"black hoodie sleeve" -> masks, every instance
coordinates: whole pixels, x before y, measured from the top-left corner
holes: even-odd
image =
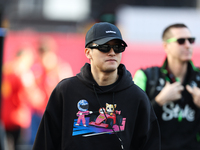
[[[136,136],[133,140],[132,144],[134,144],[133,147],[133,149],[147,150],[160,150],[161,148],[160,130],[156,115],[155,114],[150,102],[146,94],[142,90],[143,94],[142,99],[139,105],[137,118],[136,120],[135,135]]]
[[[143,149],[146,150],[160,150],[161,148],[161,140],[160,129],[158,121],[153,109],[153,108],[149,102],[149,107],[150,109],[145,112],[147,117],[148,122],[146,123],[142,121],[143,123],[140,124],[144,124],[144,125],[146,128],[147,129],[146,134],[144,138],[145,139],[145,144]],[[148,100],[147,100],[148,102],[150,101]]]
[[[61,149],[61,132],[62,126],[61,128],[62,122],[62,100],[63,99],[59,98],[59,92],[56,91],[59,89],[54,89],[54,90],[51,95],[45,111],[39,127],[38,130],[35,141],[33,146],[33,150],[56,150]]]

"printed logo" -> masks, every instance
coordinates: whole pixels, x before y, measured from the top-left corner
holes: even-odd
[[[159,78],[159,82],[161,86],[164,86],[165,82],[166,81],[162,78]]]
[[[198,81],[200,81],[200,76],[198,74],[196,77],[197,82]]]
[[[197,87],[197,83],[195,81],[191,81],[190,84],[191,87]]]
[[[109,30],[111,31],[106,31],[106,33],[112,33],[116,34],[116,31],[113,31]]]
[[[163,89],[165,82],[165,80],[163,78],[159,78],[159,84],[156,88],[157,91],[161,91]]]
[[[164,111],[162,115],[162,119],[165,121],[169,121],[173,119],[174,118],[178,118],[180,114],[181,111],[181,116],[184,120],[184,117],[187,121],[191,122],[195,120],[195,110],[193,110],[193,109],[188,106],[190,105],[185,105],[184,109],[182,108],[177,104],[176,105],[172,102],[169,103],[164,105],[163,107],[163,111]]]

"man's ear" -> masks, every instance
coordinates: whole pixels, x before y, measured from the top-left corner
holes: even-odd
[[[86,57],[89,59],[91,59],[91,53],[90,55],[91,49],[89,48],[85,48],[84,52],[85,52]]]
[[[168,45],[169,44],[163,41],[162,44],[163,47],[166,53],[167,53]]]

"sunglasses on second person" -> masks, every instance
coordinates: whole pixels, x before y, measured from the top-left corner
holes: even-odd
[[[191,38],[181,38],[175,39],[177,38],[171,38],[166,41],[168,43],[175,42],[179,42],[177,43],[181,45],[184,44],[187,39],[191,45],[192,44],[195,42],[195,38],[193,37],[189,37]]]
[[[110,51],[112,47],[115,53],[121,53],[125,51],[126,46],[120,44],[118,45],[111,45],[105,44],[103,45],[102,45],[89,46],[89,48],[94,49],[94,48],[97,49],[102,52],[106,53]]]

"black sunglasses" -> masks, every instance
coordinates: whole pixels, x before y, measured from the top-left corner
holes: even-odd
[[[176,41],[181,45],[185,43],[185,40],[188,40],[190,44],[193,44],[195,42],[195,38],[193,37],[189,38],[178,38],[180,39],[172,38],[167,40],[167,43],[176,42]]]
[[[105,45],[101,45],[89,46],[89,48],[94,49],[95,48],[102,52],[106,53],[110,51],[112,47],[115,53],[120,53],[124,51],[125,51],[126,46],[120,45],[113,45],[103,44]]]

